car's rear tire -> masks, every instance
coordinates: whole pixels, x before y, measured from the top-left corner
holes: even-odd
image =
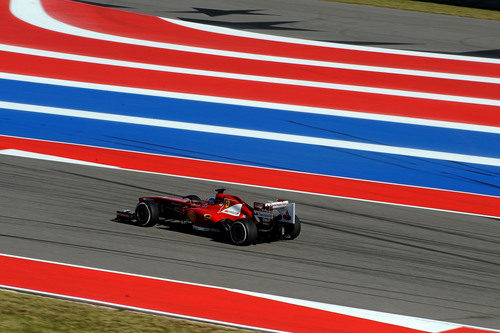
[[[276,222],[273,228],[271,235],[273,240],[281,240],[281,239],[285,238],[287,230],[285,224],[280,222]]]
[[[284,238],[287,239],[294,239],[298,237],[301,231],[301,224],[300,220],[296,215],[295,217],[295,223],[293,224],[287,225],[285,229],[285,234]]]
[[[135,211],[136,219],[136,224],[143,227],[151,227],[157,224],[159,220],[159,209],[157,203],[153,201],[142,201],[137,204]]]
[[[240,246],[244,246],[249,245],[255,243],[258,237],[258,233],[257,228],[255,222],[251,219],[240,219],[233,222],[230,226],[229,232],[230,238],[233,244]]]

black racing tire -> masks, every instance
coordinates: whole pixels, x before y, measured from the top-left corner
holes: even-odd
[[[287,229],[285,224],[280,222],[275,222],[275,224],[271,232],[271,236],[273,240],[280,240],[285,238],[286,237]]]
[[[191,200],[200,201],[202,200],[196,195],[188,195],[186,196],[183,197]]]
[[[136,219],[136,225],[144,227],[151,227],[157,224],[159,220],[159,209],[157,203],[153,201],[142,201],[137,204],[135,211]]]
[[[219,230],[218,236],[217,238],[222,241],[225,242],[229,242],[231,241],[230,236],[230,226],[232,223],[232,221],[228,219],[224,219],[217,222],[216,225]]]
[[[256,242],[258,237],[258,231],[255,222],[251,219],[240,219],[233,222],[230,226],[229,235],[231,240],[233,244],[240,246],[246,246],[252,244]]]
[[[301,224],[300,220],[296,215],[295,217],[295,224],[291,224],[286,226],[285,231],[286,229],[285,237],[283,238],[291,240],[297,238],[299,235],[301,231]]]

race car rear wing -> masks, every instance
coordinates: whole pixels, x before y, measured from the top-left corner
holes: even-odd
[[[262,203],[254,202],[254,215],[259,218],[262,222],[267,223],[271,221],[274,217],[273,211],[275,210],[279,213],[279,217],[278,221],[285,223],[295,224],[295,203],[289,203],[289,201],[278,201]]]

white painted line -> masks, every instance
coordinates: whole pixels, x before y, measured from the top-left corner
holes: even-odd
[[[151,41],[125,37],[97,32],[72,26],[63,22],[56,20],[47,14],[41,5],[39,0],[11,0],[10,5],[10,9],[13,15],[25,22],[41,28],[66,34],[94,39],[109,41],[142,46],[173,50],[196,53],[255,60],[324,67],[337,68],[345,68],[359,70],[366,70],[408,75],[431,76],[452,79],[468,80],[483,82],[491,82],[489,78],[485,77],[462,75],[457,74],[437,73],[426,71],[419,71],[399,69],[389,69],[381,67],[354,65],[345,64],[295,58],[272,56],[240,52],[220,50],[214,49]],[[493,83],[498,83],[497,78],[493,78]]]
[[[370,113],[304,106],[276,103],[255,101],[220,97],[163,91],[157,90],[109,85],[40,77],[0,72],[0,79],[16,80],[20,81],[63,86],[135,94],[171,98],[214,103],[245,106],[266,109],[273,109],[285,111],[306,113],[345,117],[398,123],[414,125],[428,126],[453,129],[500,134],[500,127],[435,120],[397,116]]]
[[[414,208],[433,211],[473,216],[485,217],[490,218],[499,219],[499,216],[488,215],[434,208],[381,201],[336,195],[319,193],[282,188],[251,184],[204,178],[165,173],[118,167],[120,169],[126,171],[166,176],[184,179],[196,180],[222,184],[227,184],[240,186],[274,190],[318,196],[323,197],[328,197],[388,205],[393,206]],[[321,174],[315,174],[306,172],[282,170],[273,168],[256,166],[250,166],[239,164],[226,162],[210,161],[187,157],[181,157],[170,155],[164,155],[152,153],[145,153],[138,151],[110,148],[106,148],[88,145],[37,139],[3,135],[3,136],[12,138],[34,140],[44,142],[69,144],[76,146],[103,149],[112,151],[129,152],[157,156],[161,156],[188,160],[208,162],[222,165],[235,165],[267,170],[274,170],[296,174],[302,174],[324,176],[328,177],[358,181],[375,184],[386,184],[410,188],[426,189],[440,191],[466,194],[484,197],[495,198],[500,198],[497,196],[435,188],[378,181],[368,180]],[[61,162],[70,162],[71,158],[67,160],[61,160]],[[100,167],[104,164],[97,164],[96,167]],[[37,155],[31,155],[32,159]]]
[[[475,57],[419,51],[413,51],[364,46],[308,40],[296,38],[271,35],[245,31],[222,27],[203,24],[179,20],[167,18],[159,17],[164,20],[175,24],[193,29],[226,35],[244,37],[248,38],[297,44],[300,45],[307,45],[338,49],[342,49],[391,54],[404,55],[442,59],[489,63],[500,64],[500,59]]]
[[[349,307],[313,301],[303,300],[286,297],[271,295],[255,292],[236,290],[234,291],[236,292],[261,298],[264,298],[291,304],[308,307],[339,314],[361,318],[383,323],[401,326],[416,330],[435,333],[455,329],[461,327],[461,325],[440,321],[395,314]]]
[[[118,167],[109,165],[101,164],[79,160],[50,155],[31,152],[24,151],[15,149],[4,149],[0,150],[0,154],[3,155],[21,157],[36,159],[43,160],[58,162],[75,164],[82,165],[99,167],[115,169],[121,169]]]
[[[225,290],[230,292],[243,294],[256,297],[274,300],[285,303],[298,305],[303,307],[317,309],[334,313],[337,313],[374,321],[435,333],[462,327],[468,327],[480,329],[486,329],[478,327],[446,322],[421,318],[362,309],[317,302],[291,298],[255,292],[236,289],[213,286],[209,285],[182,281],[124,272],[65,263],[15,255],[0,253],[0,257],[2,256],[65,266],[93,270],[97,271],[150,279],[196,286],[212,289]],[[31,291],[31,290],[2,285],[3,287],[25,291]],[[101,302],[101,304],[116,306],[122,306],[118,304]],[[206,321],[203,318],[191,317],[184,317],[187,318]],[[228,324],[232,326],[232,323],[226,323],[218,321],[209,321],[211,322]],[[74,298],[83,301],[94,301],[81,298]],[[45,293],[49,295],[64,296],[64,295]],[[168,314],[163,312],[158,312],[162,314]],[[499,332],[498,330],[487,329]],[[175,313],[171,315],[177,316]]]
[[[289,85],[358,92],[374,94],[380,94],[392,96],[437,100],[453,102],[496,106],[500,106],[500,100],[431,93],[372,87],[321,82],[301,80],[250,75],[184,68],[178,67],[148,64],[108,59],[56,52],[39,50],[0,44],[0,51],[4,51],[46,57],[98,64],[110,65],[120,67],[134,68],[183,74],[241,80],[257,82],[272,83],[283,85]],[[447,83],[443,81],[443,86]]]
[[[37,113],[80,118],[140,125],[159,127],[180,130],[193,131],[214,134],[227,135],[257,139],[287,142],[302,144],[348,149],[415,157],[426,158],[450,161],[495,166],[500,166],[500,159],[487,157],[444,152],[376,144],[365,143],[348,141],[281,133],[211,125],[139,117],[62,108],[58,108],[36,105],[25,104],[0,101],[0,108],[8,109],[18,111]]]

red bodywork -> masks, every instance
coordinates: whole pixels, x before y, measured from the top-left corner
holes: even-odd
[[[184,197],[176,196],[156,196],[140,197],[134,213],[130,210],[117,211],[117,221],[128,221],[144,227],[150,227],[160,223],[174,225],[169,222],[180,222],[180,225],[190,224],[196,230],[221,232],[225,237],[229,237],[234,245],[247,245],[254,244],[262,236],[268,239],[294,239],[300,234],[300,221],[295,214],[295,204],[284,200],[270,201],[263,203],[254,203],[253,208],[236,195],[224,194],[224,189],[218,189],[215,199],[202,200],[195,195],[189,195]]]
[[[214,201],[192,199],[185,197],[155,196],[151,197],[141,197],[138,201],[144,201],[151,200],[157,203],[160,208],[160,216],[167,219],[171,218],[181,220],[189,219],[195,226],[203,228],[214,228],[216,223],[226,220],[233,221],[246,218],[255,220],[254,215],[254,209],[237,196],[221,193],[217,193]]]

